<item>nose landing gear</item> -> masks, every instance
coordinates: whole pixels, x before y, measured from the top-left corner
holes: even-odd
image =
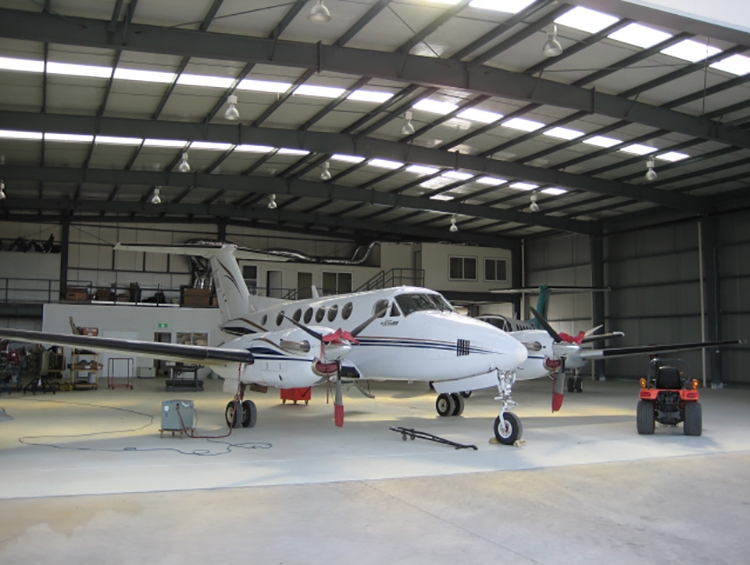
[[[503,402],[500,412],[494,423],[494,434],[497,442],[506,445],[513,445],[521,439],[523,429],[521,421],[519,417],[510,411],[518,404],[512,399],[512,386],[515,382],[516,378],[515,372],[502,372],[498,371],[498,387],[499,395],[494,399]]]

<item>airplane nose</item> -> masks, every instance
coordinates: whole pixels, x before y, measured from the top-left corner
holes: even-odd
[[[528,354],[527,348],[520,342],[508,334],[504,334],[498,337],[498,346],[495,350],[501,353],[498,357],[498,369],[502,371],[510,371],[515,369],[526,361]]]

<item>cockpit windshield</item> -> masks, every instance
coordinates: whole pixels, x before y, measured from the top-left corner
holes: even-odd
[[[444,311],[449,312],[454,311],[452,307],[440,294],[416,293],[396,295],[395,299],[405,316],[417,311]]]

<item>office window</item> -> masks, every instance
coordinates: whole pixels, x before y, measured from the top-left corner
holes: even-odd
[[[477,280],[477,261],[476,257],[449,257],[449,280]]]
[[[348,293],[352,292],[352,273],[346,273],[324,272],[322,275],[322,280],[323,284],[322,291],[322,295],[334,295]]]
[[[485,281],[504,282],[508,280],[507,273],[507,260],[503,259],[494,259],[486,258],[484,261],[484,268],[485,270],[484,275]]]

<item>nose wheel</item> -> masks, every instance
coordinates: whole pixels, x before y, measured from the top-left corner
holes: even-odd
[[[503,403],[499,414],[494,423],[494,434],[497,442],[506,445],[514,445],[517,441],[521,439],[523,431],[521,420],[516,414],[510,412],[516,405],[512,398],[512,387],[516,379],[515,373],[504,373],[498,372],[498,388],[499,394],[495,399]]]

